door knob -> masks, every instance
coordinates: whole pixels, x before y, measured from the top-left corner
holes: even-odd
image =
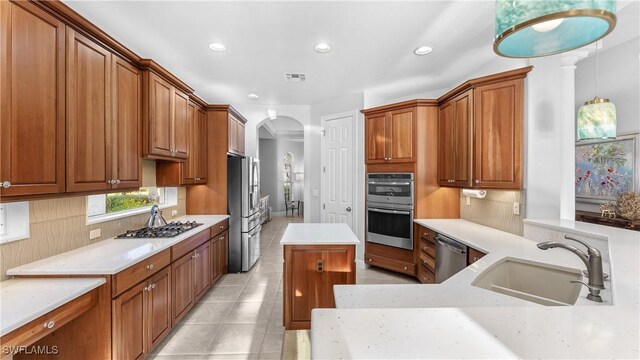
[[[352,208],[351,210],[351,207],[347,207],[346,210],[347,212],[351,212]]]

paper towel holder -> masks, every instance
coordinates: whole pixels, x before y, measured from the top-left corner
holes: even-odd
[[[487,191],[483,190],[463,189],[462,191],[464,196],[478,198],[482,199],[483,198],[486,196],[486,192]]]

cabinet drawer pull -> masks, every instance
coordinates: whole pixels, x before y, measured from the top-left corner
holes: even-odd
[[[115,184],[120,184],[121,182],[122,181],[118,179],[114,181],[117,183]]]
[[[48,321],[44,323],[44,327],[48,329],[52,329],[55,325],[55,322],[53,320],[49,320],[51,321]]]
[[[220,225],[219,228],[222,229],[224,228],[224,225]]]
[[[407,271],[408,267],[406,266],[404,266],[403,270],[406,271]]]
[[[369,262],[373,262],[373,259],[369,258],[368,260]]]
[[[152,270],[154,267],[154,265],[152,264],[150,264],[146,266],[147,271],[148,270]]]
[[[476,184],[480,183],[480,180],[477,180],[476,178],[475,182]]]
[[[223,240],[224,239],[224,235],[223,237],[221,237],[217,240]]]

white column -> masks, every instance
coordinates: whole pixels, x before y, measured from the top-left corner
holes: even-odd
[[[562,90],[561,101],[560,152],[561,164],[560,173],[558,177],[560,182],[560,219],[575,220],[575,148],[576,126],[575,80],[575,75],[576,63],[580,60],[588,56],[588,50],[568,52],[562,55]]]

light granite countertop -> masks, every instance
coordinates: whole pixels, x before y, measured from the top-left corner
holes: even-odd
[[[472,286],[471,282],[483,271],[505,257],[519,258],[566,268],[583,269],[584,265],[577,256],[561,249],[542,251],[536,247],[536,241],[458,219],[415,220],[416,222],[487,253],[484,257],[441,284],[407,285],[348,285],[334,287],[337,309],[315,309],[312,313],[312,357],[317,359],[358,358],[624,358],[638,358],[640,345],[639,303],[640,293],[640,233],[590,224],[555,220],[525,220],[526,226],[545,227],[552,230],[603,239],[608,246],[606,253],[611,263],[605,265],[605,271],[610,271],[612,281],[605,283],[604,304],[597,304],[584,299],[584,290],[575,306],[546,307]]]
[[[210,227],[228,218],[228,215],[189,215],[172,220],[176,221],[194,221],[204,224],[172,238],[131,238],[119,239],[113,238],[97,242],[93,244],[7,270],[7,275],[13,276],[20,275],[109,275],[115,274],[184,240],[203,231],[209,231]]]
[[[359,240],[347,224],[339,223],[295,223],[288,225],[284,233],[280,242],[281,245],[356,245],[360,243]]]
[[[39,317],[79,297],[100,286],[107,281],[103,278],[68,278],[54,279],[49,278],[45,279],[13,279],[0,282],[0,336],[3,336]]]

